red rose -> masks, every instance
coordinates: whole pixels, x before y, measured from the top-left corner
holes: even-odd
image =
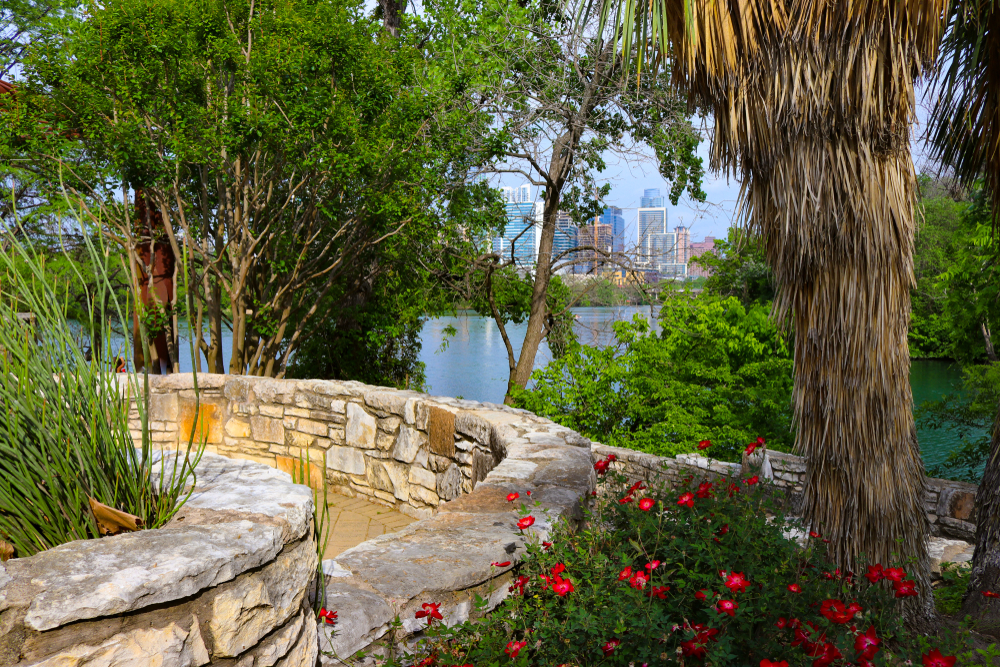
[[[745,452],[748,456],[753,454],[758,446],[756,442],[750,444],[746,446]]]
[[[543,550],[547,551],[552,545],[554,543],[550,542],[547,542],[543,541],[542,544]]]
[[[564,563],[557,563],[551,570],[552,576],[556,576],[560,574],[566,570]]]
[[[842,657],[842,655],[835,645],[827,641],[821,648],[820,652],[814,657],[816,658],[813,663],[813,667],[827,667],[836,660]]]
[[[650,571],[650,572],[658,567],[661,563],[661,562],[657,560],[654,560],[649,563],[646,564],[645,568]]]
[[[517,522],[517,525],[520,530],[523,530],[533,525],[535,521],[534,517],[529,515],[521,519]]]
[[[552,584],[552,590],[561,597],[575,590],[571,580],[569,579],[563,579],[557,576],[554,584]]]
[[[326,624],[333,625],[337,622],[337,611],[330,611],[325,608],[321,608],[319,616]]]
[[[736,484],[731,482],[728,487],[728,496],[731,497],[735,494],[739,492],[739,486]]]
[[[495,567],[506,567],[512,564],[509,560],[504,562],[492,562],[491,565]]]
[[[681,495],[678,499],[677,504],[681,506],[687,505],[687,507],[692,508],[694,507],[694,501],[695,497],[693,493],[688,492]]]
[[[671,589],[667,586],[663,586],[659,587],[653,585],[647,593],[648,597],[656,597],[660,599],[666,599],[666,593]]]
[[[600,475],[604,475],[608,470],[609,465],[607,460],[598,460],[593,466],[595,471]]]
[[[515,492],[511,492],[513,493],[508,494],[506,498],[507,502],[512,502],[515,500],[519,498],[519,493]]]
[[[801,593],[802,591],[800,585],[794,583],[789,585],[788,584],[787,588],[790,592],[797,593]]]
[[[872,659],[879,649],[879,645],[882,639],[877,638],[874,627],[870,626],[866,633],[858,635],[855,640],[855,650],[859,653],[859,657],[868,660]]]
[[[923,663],[924,667],[953,667],[956,661],[956,656],[943,656],[939,649],[935,649],[922,656]]]
[[[527,644],[526,640],[521,642],[516,641],[512,641],[507,644],[504,652],[508,654],[512,660],[513,659],[516,658],[520,650],[524,648]]]
[[[642,590],[649,581],[649,577],[644,573],[640,571],[635,571],[629,580],[631,587]]]
[[[1000,594],[990,591],[984,591],[982,596],[989,598],[1000,598]]]
[[[909,580],[905,580],[900,582],[894,582],[893,587],[895,591],[895,598],[901,598],[919,595],[916,589],[915,581]]]
[[[605,656],[609,656],[621,645],[621,641],[617,639],[611,639],[602,646],[601,648]]]
[[[631,576],[632,572],[631,567],[625,567],[620,573],[618,577],[618,581],[622,581],[627,579]]]
[[[832,622],[838,624],[842,624],[847,622],[853,618],[856,612],[854,608],[849,608],[845,606],[843,602],[833,599],[828,599],[823,601],[821,605],[820,614]]]
[[[812,538],[817,539],[821,538],[821,534],[815,531],[810,531],[808,535]]]
[[[704,482],[699,485],[698,490],[696,494],[698,498],[707,498],[712,497],[711,489],[713,485],[711,482]]]
[[[868,571],[865,576],[871,584],[874,584],[881,580],[884,576],[883,569],[880,563],[872,566],[868,566]]]
[[[415,612],[415,618],[419,619],[427,617],[428,626],[435,620],[442,620],[443,618],[439,611],[440,603],[423,603],[420,611]]]
[[[735,601],[729,600],[720,600],[716,606],[716,610],[721,614],[727,614],[732,617],[734,617],[739,605]]]
[[[785,628],[787,624],[787,620],[783,617],[779,617],[779,618],[775,625],[780,629],[784,629]]]
[[[529,577],[525,575],[522,575],[517,578],[509,588],[509,592],[513,593],[516,588],[520,595],[524,596],[524,588],[530,581]]]
[[[759,476],[757,474],[746,480],[746,483],[751,486],[757,484],[759,480]]]
[[[701,601],[705,601],[707,597],[713,595],[713,594],[705,589],[701,589],[695,593],[695,598]]]
[[[616,455],[614,454],[609,454],[607,457],[607,461],[610,462],[614,462],[616,459]]]
[[[655,505],[655,501],[649,497],[641,499],[638,505],[640,509],[644,511],[648,511]]]
[[[704,450],[710,447],[711,445],[711,441],[709,440],[703,440],[701,441],[700,441],[697,447],[700,450]]]
[[[716,535],[721,536],[727,534],[729,531],[729,526],[728,524],[724,524],[716,533]]]
[[[749,583],[749,582],[744,576],[743,572],[738,573],[733,572],[723,575],[725,579],[724,584],[732,593],[744,593]]]
[[[883,576],[887,579],[894,582],[900,582],[904,580],[906,576],[906,572],[901,568],[888,568],[883,571]]]

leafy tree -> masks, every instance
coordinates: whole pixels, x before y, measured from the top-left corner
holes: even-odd
[[[481,131],[488,118],[455,101],[463,74],[427,55],[426,30],[415,17],[397,40],[385,35],[379,22],[365,18],[357,5],[336,0],[207,3],[200,0],[121,0],[91,7],[86,21],[75,30],[37,41],[25,63],[27,81],[0,122],[7,156],[44,174],[50,184],[63,182],[72,204],[119,237],[128,252],[136,254],[135,212],[130,205],[130,190],[139,187],[164,223],[157,242],[170,244],[176,257],[186,257],[196,314],[194,328],[209,371],[222,372],[222,331],[225,326],[234,332],[228,372],[281,376],[297,346],[323,321],[406,255],[431,245],[463,247],[478,222],[476,208],[489,197],[485,185],[468,185],[469,135]],[[211,334],[203,341],[203,323]]]
[[[745,444],[766,433],[771,447],[787,451],[792,444],[791,420],[792,361],[789,348],[768,315],[770,307],[760,304],[745,306],[735,297],[694,296],[678,294],[667,300],[660,312],[660,333],[650,332],[646,321],[638,317],[630,322],[615,322],[615,343],[603,348],[578,346],[533,374],[532,388],[514,392],[516,405],[554,420],[602,442],[663,455],[693,451],[701,439],[712,439],[712,455],[737,461]]]
[[[480,277],[475,289],[497,292],[477,300],[490,306],[479,311],[494,317],[507,348],[509,367],[507,402],[515,387],[524,387],[531,375],[537,351],[554,326],[566,327],[570,302],[553,311],[560,298],[552,299],[549,289],[558,289],[555,274],[576,261],[574,254],[589,253],[598,267],[610,261],[622,262],[606,250],[586,244],[560,256],[552,253],[558,214],[565,213],[578,225],[587,224],[603,207],[599,200],[611,187],[598,181],[608,152],[626,152],[636,140],[652,148],[660,163],[661,173],[675,182],[671,194],[675,201],[684,191],[701,199],[701,161],[695,154],[699,138],[689,121],[684,98],[665,91],[666,74],[638,79],[626,77],[612,39],[592,21],[581,21],[554,3],[539,2],[511,3],[488,0],[478,3],[468,0],[450,5],[449,27],[461,47],[459,58],[477,64],[476,77],[470,81],[469,94],[492,116],[495,129],[480,147],[484,173],[516,174],[542,190],[541,213],[535,227],[540,239],[534,266],[517,266],[513,243],[509,256],[484,251],[470,273]],[[527,320],[526,335],[519,351],[512,349],[505,324]],[[519,295],[509,304],[500,298],[503,291]],[[524,287],[530,287],[530,299],[522,299]]]
[[[765,258],[764,249],[758,236],[736,227],[730,227],[727,239],[715,239],[715,252],[706,252],[691,260],[711,272],[704,284],[704,288],[708,293],[723,296],[736,296],[746,307],[752,304],[769,303],[774,299],[774,278]]]

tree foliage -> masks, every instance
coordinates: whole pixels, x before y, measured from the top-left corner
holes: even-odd
[[[772,434],[768,445],[785,451],[792,445],[791,420],[792,361],[788,347],[768,315],[769,307],[758,304],[745,306],[735,297],[692,296],[679,294],[667,301],[660,310],[659,333],[651,332],[643,319],[615,323],[615,343],[603,348],[577,346],[533,375],[532,389],[515,392],[516,405],[550,418],[601,442],[662,455],[693,451],[701,439],[713,440],[712,456],[737,460],[742,447],[762,433]]]

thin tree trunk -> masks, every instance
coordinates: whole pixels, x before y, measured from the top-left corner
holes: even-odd
[[[997,362],[998,360],[992,343],[990,330],[985,321],[981,322],[981,329],[984,341],[987,356],[990,362]]]
[[[995,634],[1000,628],[1000,601],[982,596],[984,591],[1000,592],[1000,405],[993,426],[990,453],[975,499],[976,517],[976,541],[968,587],[964,595],[961,616],[971,615],[976,622],[977,631]]]

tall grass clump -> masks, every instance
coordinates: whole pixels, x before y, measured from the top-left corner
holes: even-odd
[[[0,538],[21,558],[69,541],[99,537],[106,529],[94,514],[94,501],[121,512],[139,528],[154,528],[164,525],[183,503],[194,484],[194,467],[203,448],[190,444],[175,457],[154,450],[147,430],[146,400],[136,400],[144,430],[141,445],[133,442],[128,423],[130,398],[148,396],[148,379],[140,389],[133,375],[115,375],[110,332],[116,328],[123,332],[130,313],[128,299],[115,294],[108,269],[116,261],[126,261],[121,250],[107,247],[99,235],[84,232],[83,241],[93,275],[76,275],[84,290],[89,321],[73,323],[68,316],[67,288],[45,271],[45,259],[25,237],[2,231],[0,251]],[[89,331],[93,356],[86,355],[76,335],[81,328]],[[127,355],[128,335],[123,334],[124,344]]]

